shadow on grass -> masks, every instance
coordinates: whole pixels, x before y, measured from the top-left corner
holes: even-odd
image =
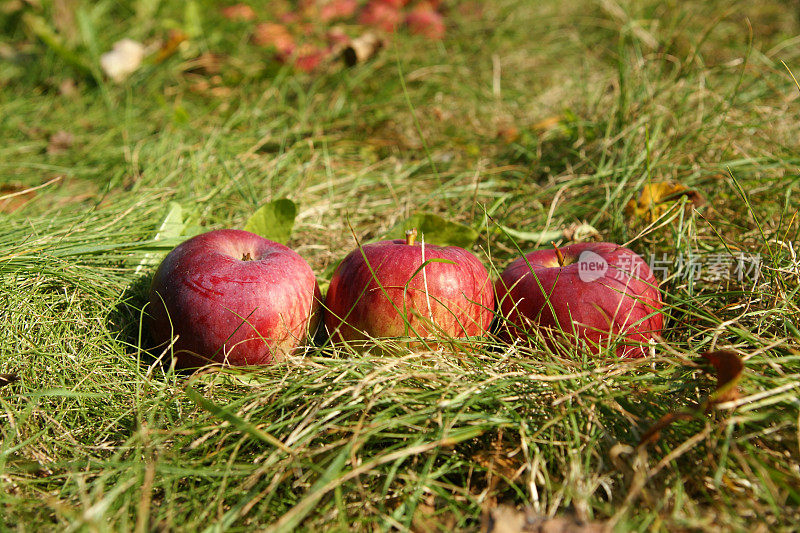
[[[154,345],[149,329],[147,309],[149,305],[149,292],[151,280],[151,275],[144,275],[135,279],[125,290],[119,302],[110,314],[108,318],[112,330],[117,332],[118,339],[125,347],[126,354],[135,359],[140,356],[143,367],[149,367],[156,363],[168,367],[170,357],[162,355],[163,350]]]

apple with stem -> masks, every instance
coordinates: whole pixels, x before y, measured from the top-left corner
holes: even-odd
[[[151,285],[149,313],[152,338],[160,346],[165,348],[174,340],[172,348],[178,367],[195,367],[212,362],[233,365],[261,365],[280,360],[298,348],[318,326],[321,295],[313,271],[306,261],[288,247],[243,230],[224,229],[201,234],[182,243],[168,254],[157,269]]]
[[[382,241],[364,245],[351,252],[337,268],[332,277],[326,299],[325,324],[333,342],[363,341],[372,338],[399,337],[414,337],[431,346],[430,339],[479,337],[486,333],[493,318],[494,292],[487,270],[475,255],[460,247],[430,245],[416,241],[417,230],[409,230],[404,239]]]
[[[501,326],[500,336],[507,339],[520,338],[543,329],[551,348],[567,342],[586,345],[591,353],[597,354],[606,346],[616,346],[616,354],[621,357],[640,357],[647,354],[649,341],[659,335],[663,327],[662,302],[657,282],[650,268],[642,258],[630,249],[608,242],[574,244],[558,248],[537,250],[518,258],[507,267],[495,284],[500,314],[506,320]]]

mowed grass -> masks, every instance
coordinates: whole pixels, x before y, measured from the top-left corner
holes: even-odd
[[[150,42],[175,27],[195,30],[175,54],[159,64],[147,64],[120,86],[80,71],[32,35],[21,13],[10,8],[0,16],[3,37],[0,67],[0,197],[58,180],[4,201],[0,223],[0,373],[17,374],[19,381],[0,388],[0,529],[26,531],[479,530],[482,513],[501,504],[631,530],[792,530],[800,519],[800,362],[798,318],[798,94],[798,5],[792,1],[480,2],[447,3],[448,38],[435,43],[401,33],[375,59],[349,70],[334,62],[311,76],[280,67],[248,39],[253,24],[224,20],[211,2],[142,2],[68,2],[76,17],[55,25],[75,54],[89,65],[123,35]],[[210,229],[241,226],[260,204],[286,196],[301,206],[290,245],[309,261],[324,287],[335,263],[360,242],[379,238],[414,211],[431,211],[481,231],[475,251],[495,276],[518,252],[548,243],[510,239],[496,224],[531,233],[588,221],[605,240],[625,243],[645,257],[658,259],[668,321],[654,357],[636,361],[584,357],[558,358],[536,339],[507,346],[493,339],[435,351],[356,355],[347,349],[311,346],[286,363],[260,369],[208,369],[185,375],[157,362],[143,320],[150,275],[175,240],[153,240],[172,200],[181,204],[190,225]],[[715,390],[715,376],[700,365],[697,353],[731,349],[746,361],[738,399],[692,420],[675,421],[653,445],[636,447],[645,432],[665,413],[695,406]],[[652,223],[624,209],[646,184],[669,180],[698,190],[706,202],[676,205]],[[761,262],[743,275],[708,276],[714,260],[732,267],[739,251]],[[205,51],[223,55],[219,72],[197,67],[197,57]],[[49,138],[61,129],[74,136],[70,147],[48,151]],[[61,2],[24,8],[50,22]],[[75,80],[75,90],[59,90],[66,79]]]

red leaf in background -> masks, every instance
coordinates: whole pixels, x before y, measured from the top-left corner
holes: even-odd
[[[445,32],[445,27],[444,20],[441,14],[435,10],[432,4],[424,2],[415,6],[407,15],[405,21],[411,33],[424,36],[430,39],[443,39]]]
[[[304,45],[298,49],[298,53],[294,59],[293,63],[296,68],[304,72],[311,72],[317,68],[328,54],[327,50],[320,49],[312,45]]]
[[[235,4],[221,8],[221,13],[226,19],[237,21],[251,21],[256,18],[256,14],[252,7],[246,4]]]
[[[359,22],[364,25],[380,29],[387,32],[394,32],[403,20],[403,16],[399,8],[392,5],[383,0],[371,0],[365,7],[359,18]]]
[[[280,24],[266,22],[256,25],[253,35],[253,42],[257,45],[276,48],[280,54],[287,55],[291,55],[295,49],[295,42],[293,37],[287,28]]]
[[[326,34],[326,39],[330,45],[331,45],[335,48],[340,48],[346,46],[350,43],[351,39],[343,29],[334,27],[329,30]]]
[[[399,10],[408,4],[410,0],[377,0],[377,3],[381,3],[391,7],[395,9]]]
[[[288,13],[283,13],[278,16],[278,20],[285,24],[292,24],[296,23],[301,20],[301,16],[295,12],[286,12]]]
[[[319,18],[324,22],[339,19],[346,19],[352,17],[355,13],[359,4],[358,0],[330,0],[320,7]]]

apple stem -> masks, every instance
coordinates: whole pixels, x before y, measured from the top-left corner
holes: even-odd
[[[405,236],[406,244],[409,245],[413,245],[415,242],[418,233],[417,229],[410,229],[405,232]]]
[[[252,259],[251,255],[249,252],[245,252],[242,257],[242,261],[251,261]]]
[[[563,267],[565,262],[564,256],[554,241],[551,241],[551,244],[555,250],[558,262],[560,267]]]

